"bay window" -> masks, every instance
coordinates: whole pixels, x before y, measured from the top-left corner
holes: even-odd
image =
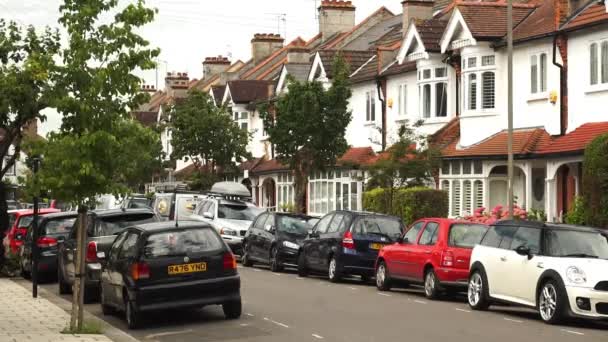
[[[418,74],[418,78],[420,102],[420,110],[423,119],[438,117],[438,118],[447,117],[447,99],[448,95],[447,90],[447,68],[442,66],[443,67],[438,67],[423,69],[422,72]]]
[[[363,189],[362,180],[361,182],[362,174],[358,171],[350,171],[332,170],[334,171],[316,172],[309,177],[309,194],[308,203],[309,213],[315,215],[322,215],[335,210],[361,210],[362,206],[362,198],[361,194]]]
[[[469,111],[484,111],[496,108],[496,78],[495,71],[496,67],[494,55],[479,56],[464,58],[462,62],[466,93],[465,94],[465,108]]]
[[[589,50],[590,56],[590,86],[601,85],[608,85],[608,40],[604,40],[597,42],[593,42],[590,46]]]

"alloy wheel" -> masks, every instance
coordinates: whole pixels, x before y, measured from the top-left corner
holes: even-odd
[[[384,286],[386,278],[386,267],[383,262],[378,267],[376,274],[376,283],[378,288],[382,288]]]
[[[554,285],[550,283],[546,283],[543,287],[540,297],[539,310],[543,320],[548,321],[552,320],[556,312],[557,306],[557,291]]]
[[[329,277],[330,279],[334,279],[336,274],[336,269],[337,265],[336,264],[336,260],[333,258],[332,258],[329,265]]]
[[[434,296],[435,288],[435,283],[436,283],[434,274],[431,270],[426,274],[424,286],[426,295],[428,297],[432,297]]]
[[[483,282],[480,274],[476,272],[472,276],[469,282],[468,291],[468,299],[470,306],[474,306],[478,305],[481,300],[483,288]]]

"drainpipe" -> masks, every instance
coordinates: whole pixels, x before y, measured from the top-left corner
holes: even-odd
[[[386,83],[387,85],[386,79],[378,77],[376,81],[378,97],[382,105],[381,107],[382,115],[382,122],[381,133],[382,135],[381,148],[383,152],[386,149],[387,141],[387,117],[386,100],[385,96],[386,92]]]
[[[567,129],[568,118],[567,105],[567,88],[564,86],[567,81],[567,67],[558,63],[557,60],[558,39],[560,39],[560,35],[555,35],[553,40],[552,63],[560,69],[560,134],[563,135],[566,133]],[[562,57],[562,61],[566,64],[567,62]]]

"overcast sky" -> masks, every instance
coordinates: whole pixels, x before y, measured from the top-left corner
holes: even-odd
[[[299,36],[306,40],[312,38],[319,31],[316,19],[316,8],[321,0],[147,0],[147,4],[159,10],[157,19],[143,29],[142,34],[152,45],[161,49],[159,68],[159,87],[163,85],[163,76],[166,71],[187,71],[192,78],[199,78],[202,73],[202,61],[206,56],[232,55],[232,60],[248,60],[251,54],[250,41],[255,33],[279,33],[287,36],[287,42]],[[0,0],[0,17],[16,20],[22,24],[38,26],[58,26],[58,10],[61,0]],[[401,13],[401,0],[355,0],[357,23],[380,7],[385,6],[395,13]],[[156,84],[156,72],[150,72],[143,75],[148,84]],[[45,127],[40,127],[42,136],[59,123],[50,121]],[[278,21],[280,14],[285,14],[286,21]],[[127,4],[130,0],[121,0],[121,4]]]

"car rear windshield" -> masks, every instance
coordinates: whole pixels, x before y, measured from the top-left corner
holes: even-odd
[[[449,246],[457,247],[462,248],[472,248],[480,242],[487,230],[487,226],[475,224],[453,224],[450,229],[448,242]]]
[[[152,213],[144,213],[140,214],[121,215],[104,217],[99,217],[93,236],[106,236],[117,235],[123,231],[126,227],[148,223],[156,222],[157,220],[156,216]]]
[[[302,218],[290,216],[279,216],[278,221],[278,231],[294,234],[307,234],[312,227],[305,218]]]
[[[145,244],[144,251],[144,256],[148,258],[153,258],[169,256],[180,256],[215,251],[223,249],[223,242],[216,232],[210,228],[201,228],[199,229],[193,229],[165,232],[157,233],[149,236]]]
[[[378,235],[384,236],[394,240],[400,237],[403,231],[403,226],[399,220],[386,217],[379,217],[369,216],[360,218],[356,223],[354,232],[357,234],[361,234]]]
[[[76,219],[77,218],[61,218],[59,219],[53,219],[46,222],[40,233],[43,235],[68,235],[70,232]]]
[[[599,232],[588,231],[562,230],[547,230],[545,238],[546,250],[547,256],[560,257],[584,257],[604,259],[608,259],[608,236]]]
[[[253,221],[263,210],[255,207],[244,204],[243,205],[237,204],[219,204],[218,211],[218,218],[236,220]]]
[[[26,216],[21,216],[18,222],[18,228],[25,228],[29,227],[33,220],[33,215],[30,215]]]

